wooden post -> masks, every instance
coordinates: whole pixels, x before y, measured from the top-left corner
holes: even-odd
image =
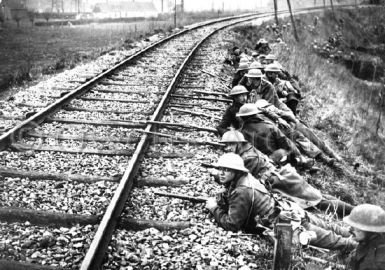
[[[333,0],[330,0],[330,2],[332,10],[333,17],[336,22],[337,20],[334,8]]]
[[[279,23],[277,13],[278,8],[277,4],[277,0],[273,0],[274,2],[274,7],[275,17],[275,21],[278,27]]]
[[[291,254],[292,234],[293,236],[292,228],[290,223],[277,223],[275,227],[275,231],[276,241],[274,247],[274,261],[273,270],[289,270],[291,267]]]
[[[174,2],[174,28],[178,27],[177,26],[177,21],[176,23],[177,17],[177,9],[176,0]]]
[[[293,33],[295,38],[297,42],[299,42],[299,38],[297,32],[295,21],[292,13],[291,4],[290,0],[287,0],[288,8],[289,8],[290,16],[293,27]]]

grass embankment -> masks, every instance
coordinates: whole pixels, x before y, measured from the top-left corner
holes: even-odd
[[[320,18],[317,27],[313,27],[315,14],[302,15],[296,20],[300,42],[296,42],[290,33],[281,33],[288,47],[273,45],[273,51],[278,57],[279,62],[292,74],[297,75],[300,79],[305,98],[301,107],[300,117],[313,127],[317,133],[344,157],[346,168],[356,175],[357,179],[345,179],[338,176],[326,168],[313,183],[326,192],[336,195],[348,201],[358,203],[367,202],[385,206],[385,196],[381,191],[384,185],[385,149],[385,126],[383,118],[384,104],[383,97],[385,93],[384,87],[379,78],[374,79],[378,81],[365,81],[354,76],[351,69],[346,66],[342,60],[347,58],[353,51],[354,57],[367,61],[376,61],[379,66],[383,63],[379,53],[363,52],[360,47],[380,48],[379,44],[384,41],[385,36],[376,34],[384,25],[383,8],[366,10],[336,12],[336,18],[343,24],[337,24],[330,12],[317,14]],[[277,38],[276,34],[266,31],[266,23],[260,27],[239,27],[235,29],[239,36],[238,46],[252,49],[259,38],[264,37],[273,42]],[[334,50],[339,50],[340,57],[322,57],[314,51],[313,45],[327,43],[329,37],[334,37],[339,35],[343,36],[340,43]],[[290,22],[285,19],[284,23]]]
[[[78,63],[92,60],[109,51],[124,48],[129,48],[135,42],[157,33],[169,34],[174,27],[173,15],[167,15],[155,20],[149,20],[133,22],[95,23],[73,26],[68,25],[43,27],[32,27],[28,20],[22,20],[19,27],[12,21],[6,21],[0,25],[0,93],[13,84],[36,78],[42,74],[50,74],[68,68],[72,68]],[[177,27],[182,27],[191,24],[220,17],[224,17],[234,15],[229,13],[205,12],[198,13],[186,13],[177,17]]]

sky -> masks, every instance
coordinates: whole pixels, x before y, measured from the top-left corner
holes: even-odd
[[[222,9],[223,6],[225,10],[244,9],[255,9],[262,5],[266,6],[268,2],[272,2],[272,0],[184,0],[185,8],[186,11],[191,11],[210,10],[214,7],[214,10]],[[82,0],[87,1],[91,4],[101,2],[119,2],[124,0]],[[157,7],[160,7],[161,0],[134,0],[140,2],[144,2],[153,1]],[[175,5],[174,4],[174,0],[163,0],[166,7],[167,3],[171,6]],[[177,4],[181,2],[181,0],[177,0]],[[133,1],[131,0],[125,0],[127,1]]]

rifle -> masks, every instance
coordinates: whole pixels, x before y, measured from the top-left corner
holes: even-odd
[[[201,166],[205,168],[213,168],[217,169],[219,168],[215,165],[206,163],[201,163]]]
[[[175,198],[183,200],[187,200],[194,203],[204,203],[209,199],[206,197],[197,197],[185,195],[171,193],[161,192],[154,192],[155,195],[167,197],[171,198]]]
[[[228,85],[226,85],[227,82],[228,81],[219,76],[211,73],[205,70],[201,70],[202,72],[207,74],[215,78],[219,79],[221,83],[225,88],[226,89],[228,90],[231,89]]]

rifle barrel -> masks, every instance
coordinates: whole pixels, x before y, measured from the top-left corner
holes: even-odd
[[[205,163],[201,163],[201,166],[207,168],[218,168],[218,167],[212,164]]]
[[[208,199],[209,198],[201,197],[197,197],[185,195],[171,193],[161,192],[154,192],[155,195],[167,197],[174,198],[191,201],[191,202],[196,203],[205,203]]]

